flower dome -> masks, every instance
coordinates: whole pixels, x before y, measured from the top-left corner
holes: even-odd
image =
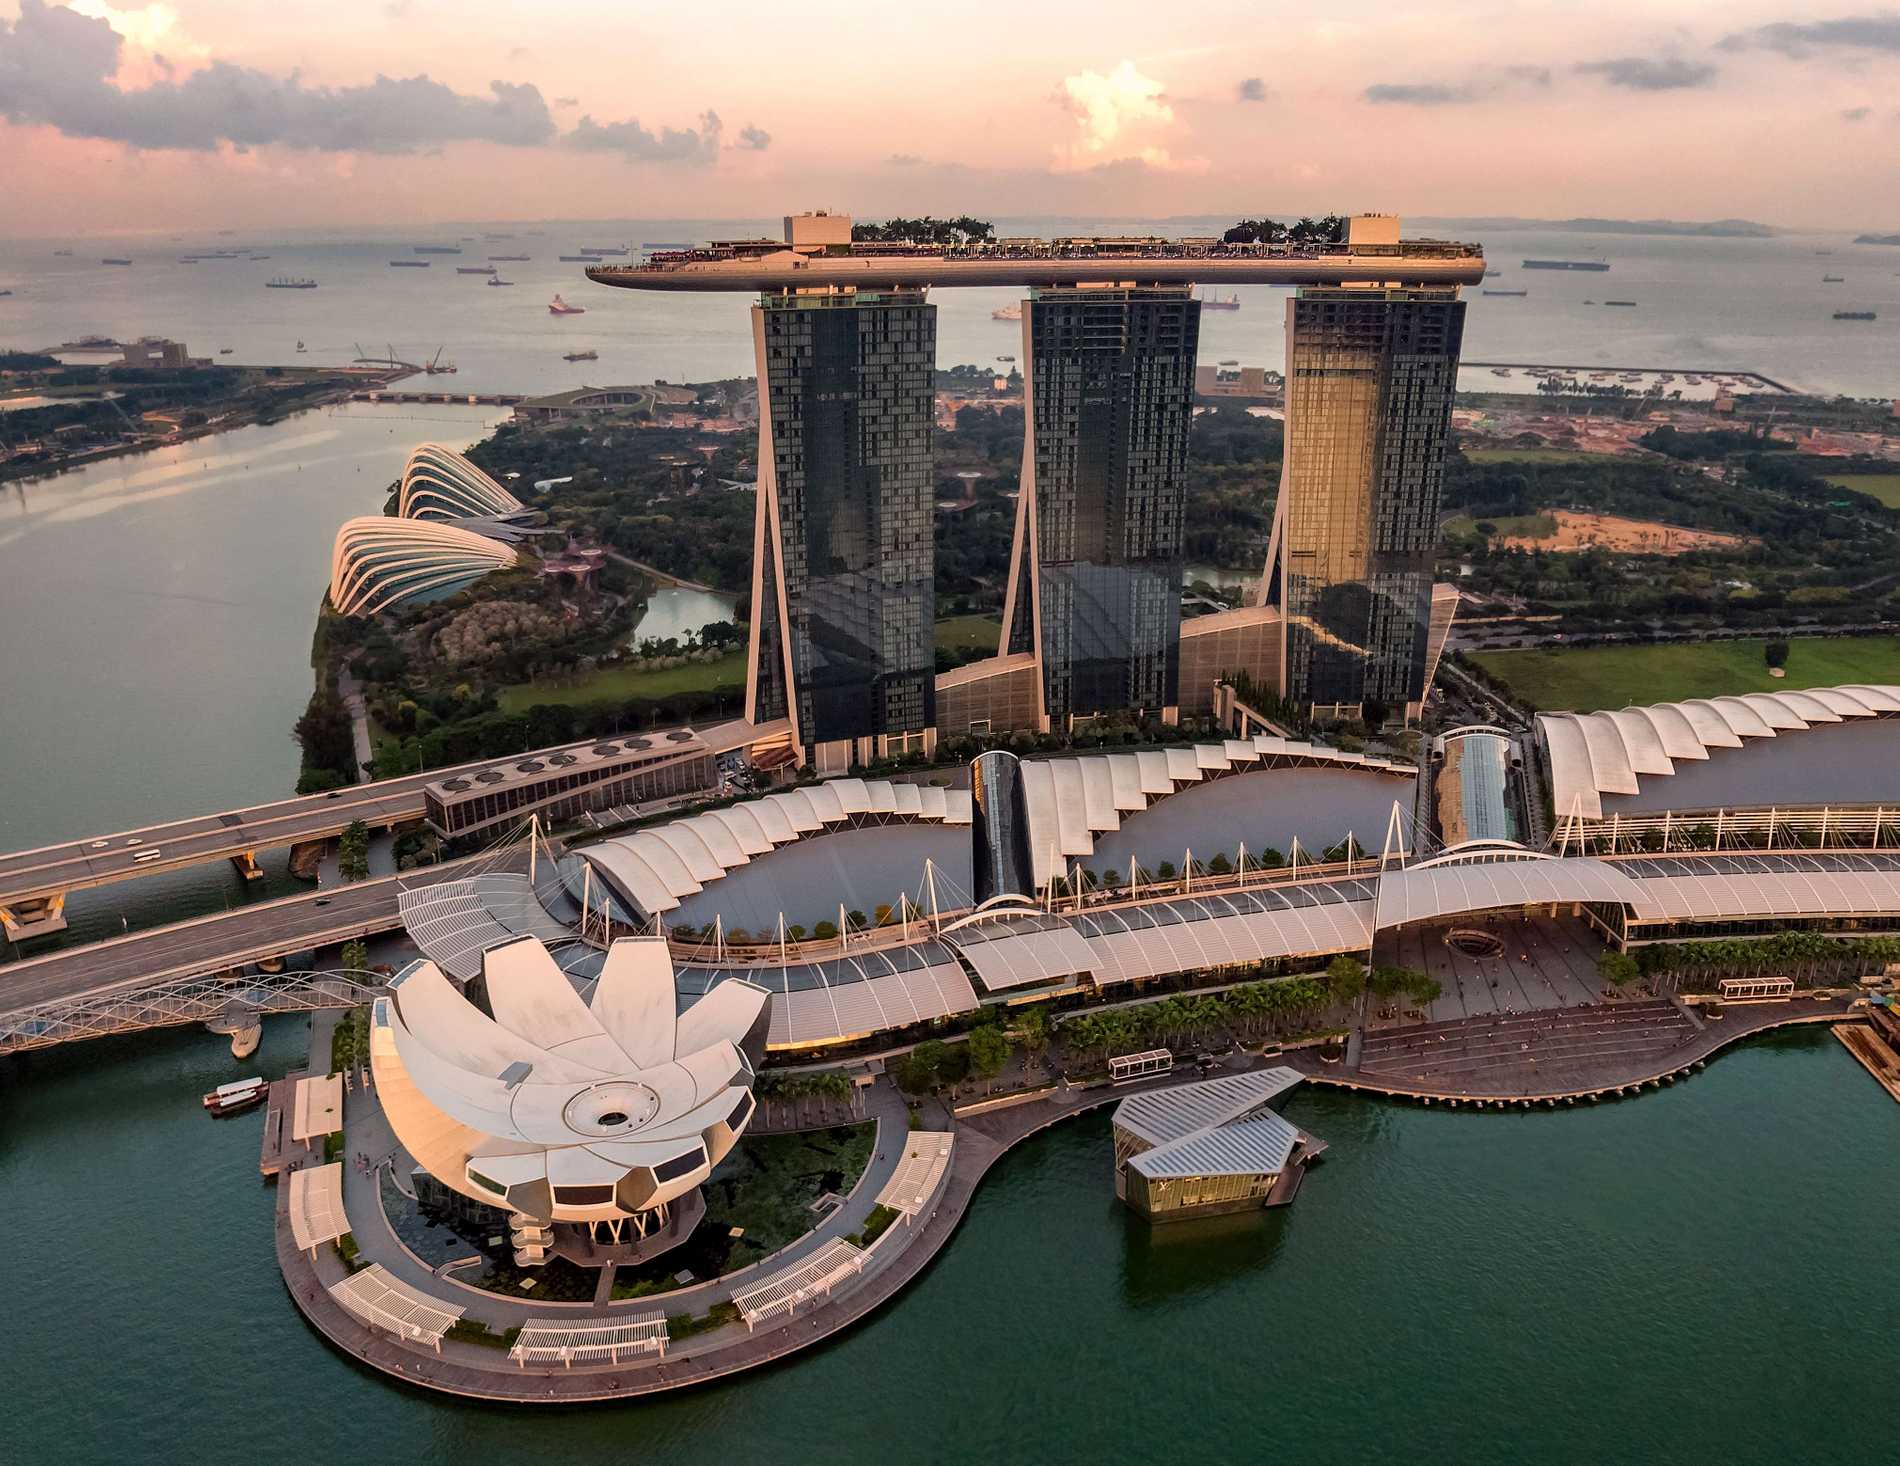
[[[754,1111],[753,1066],[765,1043],[768,992],[747,982],[726,981],[679,1014],[670,954],[663,938],[631,937],[613,943],[589,1000],[583,998],[538,938],[524,937],[488,950],[467,997],[429,960],[408,967],[374,1005],[370,1056],[375,1083],[393,1132],[419,1164],[442,1183],[468,1197],[528,1215],[540,1222],[606,1223],[657,1212],[699,1186],[742,1134]]]

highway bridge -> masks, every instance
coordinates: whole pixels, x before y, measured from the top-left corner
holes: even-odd
[[[399,891],[526,862],[512,852],[498,858],[493,854],[255,905],[136,933],[0,968],[0,1055],[113,1032],[218,1019],[233,1003],[260,1013],[351,1006],[364,1001],[363,975],[294,973],[234,975],[234,968],[382,934],[400,928]]]
[[[263,849],[334,839],[358,819],[375,829],[424,818],[426,787],[459,775],[482,775],[483,784],[494,782],[487,771],[511,769],[514,784],[522,768],[536,769],[549,790],[546,799],[524,801],[514,812],[520,818],[560,794],[561,753],[601,752],[604,740],[590,739],[546,749],[478,761],[225,812],[185,818],[0,856],[0,931],[16,942],[65,930],[64,905],[70,891],[164,872],[219,859],[229,859],[248,880],[261,876],[254,857]],[[719,755],[783,735],[784,723],[759,725],[735,719],[692,731],[706,752]],[[644,736],[653,740],[675,730],[655,730]]]
[[[0,925],[15,942],[64,930],[64,901],[70,891],[163,872],[217,859],[229,859],[249,878],[256,872],[255,856],[262,849],[335,838],[353,821],[384,827],[423,817],[423,788],[452,771],[434,771],[225,812],[170,821],[108,835],[0,855]]]

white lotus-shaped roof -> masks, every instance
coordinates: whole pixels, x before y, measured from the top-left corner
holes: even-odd
[[[524,937],[491,949],[482,958],[487,1011],[463,995],[431,961],[418,962],[399,976],[375,1006],[371,1036],[372,1073],[395,1136],[431,1175],[467,1196],[549,1220],[601,1221],[652,1209],[694,1189],[729,1150],[752,1116],[753,1058],[763,1047],[768,993],[746,982],[724,982],[679,1015],[670,956],[664,938],[628,937],[611,946],[591,998],[585,1001],[537,937]]]

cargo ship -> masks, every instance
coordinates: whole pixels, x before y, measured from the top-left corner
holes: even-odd
[[[108,257],[101,259],[101,264],[111,266],[128,266],[134,262],[129,258]]]
[[[459,245],[421,245],[413,247],[414,252],[419,255],[455,255],[463,253]]]
[[[591,349],[587,350],[565,353],[563,359],[569,362],[586,361],[591,361],[599,359],[597,351]]]
[[[583,254],[579,255],[558,255],[558,261],[565,263],[586,263],[591,264],[598,263],[598,257],[590,255]]]
[[[296,277],[284,277],[280,276],[266,282],[266,288],[273,289],[285,289],[306,290],[318,288],[318,283],[312,279]]]
[[[1528,296],[1528,291],[1523,289],[1514,290],[1500,289],[1481,289],[1481,295],[1492,297],[1524,297]]]
[[[1603,304],[1607,307],[1621,307],[1632,308],[1636,306],[1637,302],[1630,300],[1605,300]]]
[[[524,254],[511,254],[509,255],[491,255],[487,257],[491,262],[527,262],[532,257]]]
[[[1844,283],[1844,277],[1827,274],[1822,277],[1822,283]]]
[[[484,265],[482,266],[464,266],[456,267],[459,275],[482,275],[491,276],[497,273],[493,265]]]
[[[585,313],[585,308],[574,306],[565,302],[558,293],[553,298],[548,308],[551,315],[561,316],[574,315]]]
[[[1872,321],[1877,319],[1877,313],[1871,310],[1864,311],[1838,311],[1833,313],[1833,320]]]
[[[516,283],[498,276],[500,275],[493,275],[485,282],[492,287],[511,287]]]
[[[1542,259],[1524,259],[1521,268],[1529,269],[1597,272],[1607,272],[1611,265],[1603,261],[1552,260]]]
[[[400,259],[389,261],[390,267],[397,268],[431,268],[431,260]]]

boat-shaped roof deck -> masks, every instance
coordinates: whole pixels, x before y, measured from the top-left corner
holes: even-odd
[[[657,252],[640,265],[599,265],[585,271],[593,282],[624,288],[661,291],[758,292],[836,288],[867,289],[1096,285],[1267,284],[1297,286],[1360,285],[1400,287],[1473,285],[1484,277],[1484,257],[1480,246],[1450,241],[1419,240],[1369,245],[1228,245],[1216,240],[1112,239],[1004,240],[948,247],[860,242],[823,251],[799,251],[771,239],[727,242],[690,250]]]

